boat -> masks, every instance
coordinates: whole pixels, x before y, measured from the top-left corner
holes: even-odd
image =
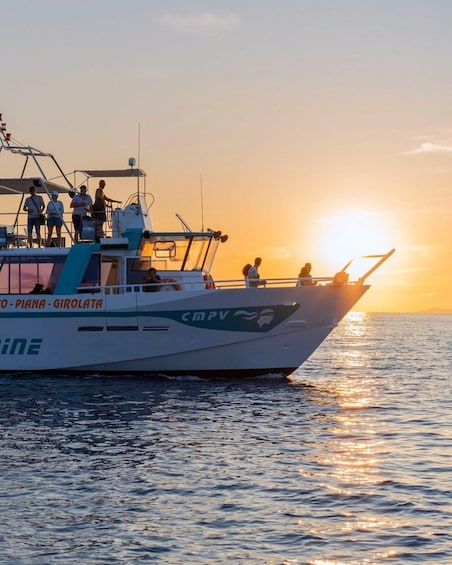
[[[334,276],[315,279],[308,286],[295,277],[266,279],[266,285],[250,289],[243,278],[215,279],[212,274],[217,253],[229,238],[219,230],[207,229],[194,232],[179,214],[180,231],[155,231],[152,226],[149,201],[154,198],[146,189],[146,173],[130,158],[128,168],[112,170],[76,169],[67,175],[52,154],[18,142],[9,131],[0,114],[0,159],[12,156],[22,161],[20,175],[0,180],[0,195],[5,202],[14,200],[16,208],[7,216],[2,205],[0,233],[0,372],[72,374],[141,374],[149,377],[191,375],[199,377],[240,378],[270,375],[289,376],[313,353],[369,288],[368,277],[390,257],[395,250],[370,256],[372,266],[356,280],[337,280]],[[107,233],[96,237],[92,219],[84,218],[79,241],[75,242],[70,215],[64,214],[62,244],[56,247],[54,239],[47,247],[29,246],[22,210],[24,199],[31,185],[48,202],[53,191],[73,198],[82,184],[109,178],[134,185],[130,196],[122,205],[110,210]],[[142,282],[150,267],[157,269],[161,279],[152,285]],[[51,176],[46,169],[50,164],[57,174]]]

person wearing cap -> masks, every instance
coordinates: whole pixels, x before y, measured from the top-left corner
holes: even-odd
[[[37,246],[41,247],[41,231],[40,233],[41,222],[40,217],[43,212],[45,207],[43,198],[39,195],[36,194],[36,190],[34,186],[29,187],[30,196],[26,198],[23,209],[28,215],[27,226],[28,244],[31,249],[33,246],[33,228],[35,229]]]
[[[57,199],[59,195],[57,191],[53,191],[51,194],[51,199],[48,204],[46,209],[47,221],[48,232],[46,244],[47,248],[51,245],[51,241],[54,227],[56,228],[57,240],[57,247],[61,247],[62,238],[61,237],[61,230],[63,223],[64,206],[62,202]]]

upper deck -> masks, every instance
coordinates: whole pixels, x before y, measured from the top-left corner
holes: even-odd
[[[144,274],[152,266],[172,284],[168,285],[175,290],[245,287],[243,279],[212,282],[210,275],[218,247],[229,238],[218,230],[192,231],[179,215],[182,231],[157,232],[153,230],[149,211],[153,203],[153,196],[146,192],[146,174],[139,168],[135,168],[135,159],[129,159],[129,169],[77,169],[66,175],[52,154],[20,143],[7,131],[0,114],[0,157],[6,154],[23,158],[23,164],[20,174],[12,178],[0,178],[0,195],[2,202],[0,217],[0,295],[34,293],[36,285],[50,293],[65,294],[80,292],[105,292],[106,288],[116,293],[136,289],[141,292]],[[104,224],[105,237],[96,237],[95,220],[88,217],[83,221],[79,242],[75,242],[70,201],[83,183],[89,186],[90,179],[113,178],[136,183],[134,190],[123,206],[114,209],[106,203],[107,220]],[[60,216],[63,223],[61,240],[54,237],[48,239],[47,224],[41,225],[41,242],[48,242],[48,247],[37,247],[38,242],[29,237],[24,202],[31,186],[44,199],[45,207],[52,200],[51,193],[56,190],[63,201],[65,211]],[[395,251],[391,250],[388,254],[373,256],[379,261],[356,281],[359,285]],[[268,286],[294,286],[299,280],[293,277],[286,279],[267,279]],[[332,284],[333,277],[313,279],[319,285]],[[44,170],[42,160],[50,162],[51,174]]]

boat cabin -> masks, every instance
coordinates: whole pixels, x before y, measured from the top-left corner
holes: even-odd
[[[123,237],[109,238],[102,238],[99,243],[85,242],[74,245],[70,248],[57,248],[53,247],[36,249],[14,248],[0,251],[0,294],[21,294],[28,293],[71,294],[79,292],[99,292],[102,287],[106,287],[105,291],[115,293],[139,291],[147,271],[151,266],[155,268],[166,284],[164,290],[174,290],[204,288],[211,280],[209,274],[219,243],[225,239],[220,232],[153,232],[129,227],[124,233]]]

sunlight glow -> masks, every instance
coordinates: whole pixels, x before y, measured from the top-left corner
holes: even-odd
[[[343,214],[323,218],[319,220],[321,227],[319,234],[319,257],[331,265],[342,266],[351,259],[365,255],[385,252],[394,246],[390,241],[390,227],[388,221],[384,218],[382,213],[366,211],[350,211]]]

